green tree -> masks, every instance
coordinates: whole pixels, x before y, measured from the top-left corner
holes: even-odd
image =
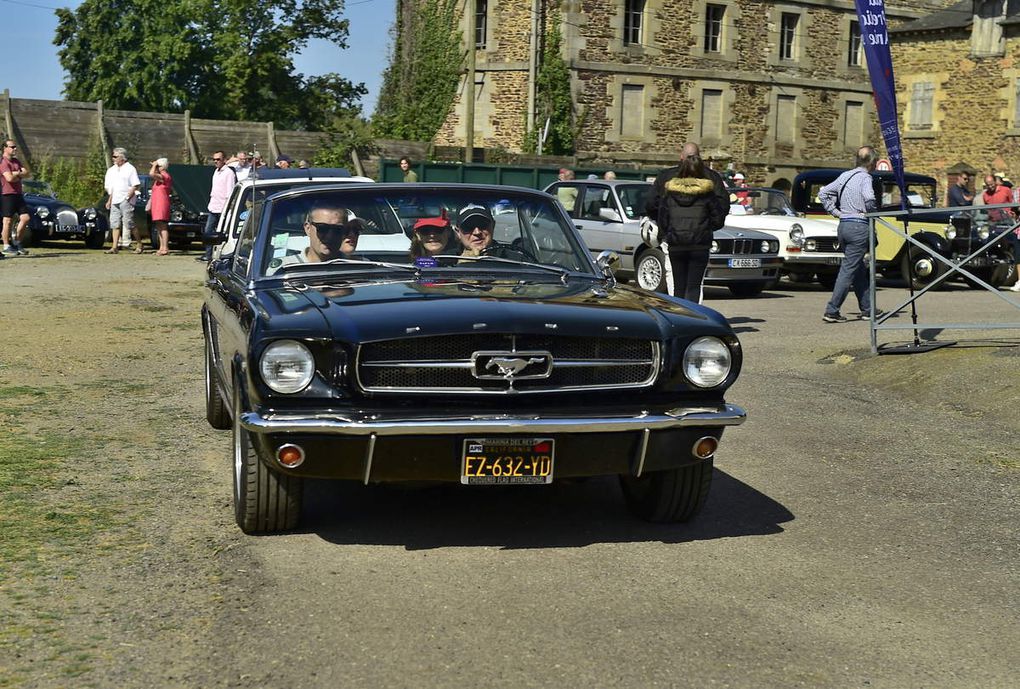
[[[542,153],[550,155],[572,155],[575,151],[575,139],[581,123],[575,124],[572,95],[570,89],[571,78],[568,66],[560,54],[562,38],[559,28],[558,15],[553,15],[550,21],[551,28],[545,36],[545,43],[536,77],[536,109],[535,128],[526,135],[523,149],[537,153],[538,137],[545,127],[545,122],[549,120],[549,131],[542,147]]]
[[[456,0],[422,0],[416,3],[406,2],[395,26],[395,38],[389,65],[385,71],[373,123],[377,134],[384,137],[423,141],[431,140],[444,122],[454,101],[464,61],[462,36],[458,30],[459,14]]]
[[[270,120],[285,128],[317,128],[339,116],[361,113],[358,103],[367,90],[335,74],[309,78],[295,72],[293,58],[313,39],[323,39],[346,49],[349,23],[343,16],[342,0],[266,0],[256,3],[246,0],[85,0],[76,10],[57,9],[58,25],[54,41],[66,75],[65,94],[69,99],[90,101],[102,99],[109,108],[180,112],[189,108],[196,116],[219,119]]]

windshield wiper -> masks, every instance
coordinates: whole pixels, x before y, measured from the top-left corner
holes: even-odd
[[[442,256],[434,256],[434,258],[452,258],[461,261],[488,262],[495,262],[518,266],[522,266],[541,269],[559,275],[564,283],[571,272],[567,269],[562,267],[504,258],[495,256],[459,256],[446,255]]]
[[[419,271],[418,267],[413,265],[358,259],[338,258],[323,262],[293,263],[286,264],[279,267],[276,272],[280,273],[285,271],[289,272],[294,269],[308,269],[312,270],[331,265],[350,265],[362,267],[379,268],[389,268],[398,269],[415,273]]]

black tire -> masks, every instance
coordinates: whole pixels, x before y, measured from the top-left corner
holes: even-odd
[[[85,235],[84,242],[85,248],[92,250],[102,249],[105,244],[105,233],[97,228],[96,228],[91,232]]]
[[[815,275],[812,273],[790,272],[786,274],[788,279],[791,283],[800,284],[809,284],[815,280]]]
[[[736,283],[728,285],[728,288],[733,295],[740,298],[747,298],[759,296],[764,291],[765,285],[760,283]]]
[[[903,280],[912,286],[916,290],[922,289],[933,282],[945,272],[945,265],[928,253],[915,247],[905,246],[901,263],[901,272]]]
[[[240,424],[241,408],[239,390],[234,390],[233,450],[233,500],[236,523],[246,534],[271,533],[289,530],[296,527],[300,519],[303,483],[302,479],[274,472],[260,459],[248,433]]]
[[[1015,265],[1011,263],[988,267],[973,268],[969,270],[976,276],[986,282],[993,287],[999,288],[1005,285],[1012,276],[1015,270]],[[964,277],[964,281],[973,289],[984,289],[984,287],[969,278]]]
[[[231,428],[231,418],[225,401],[215,381],[215,376],[213,362],[212,348],[207,336],[205,342],[205,396],[207,421],[213,429],[223,430]]]
[[[626,503],[631,512],[644,520],[660,523],[686,522],[702,509],[710,489],[714,463],[711,458],[691,465],[671,470],[650,472],[638,478],[621,475],[620,481]]]
[[[634,281],[637,286],[650,291],[667,292],[665,264],[666,257],[660,249],[648,248],[637,256],[635,266],[635,276]],[[654,282],[657,276],[658,282]]]

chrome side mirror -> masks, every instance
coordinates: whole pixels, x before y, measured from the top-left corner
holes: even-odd
[[[600,253],[596,259],[596,265],[601,269],[603,273],[612,273],[620,260],[619,256],[615,251],[605,250]]]

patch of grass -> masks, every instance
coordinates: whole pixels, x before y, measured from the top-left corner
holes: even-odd
[[[32,397],[45,397],[47,393],[44,389],[25,386],[0,386],[0,399],[6,399],[29,396]]]
[[[4,508],[0,512],[0,573],[14,567],[27,570],[21,575],[49,572],[51,556],[55,553],[87,547],[90,536],[117,525],[116,511],[94,500],[94,496],[67,485],[66,467],[75,463],[85,449],[85,442],[64,436],[53,434],[30,436],[14,434],[0,434],[0,494],[4,495]]]

